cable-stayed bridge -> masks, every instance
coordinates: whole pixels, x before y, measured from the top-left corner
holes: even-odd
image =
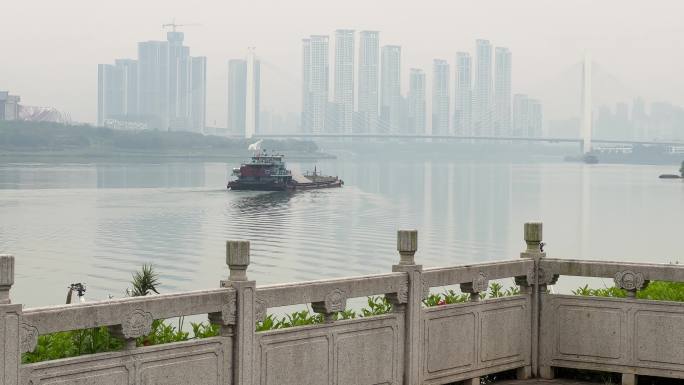
[[[630,131],[631,127],[625,126],[619,138],[606,137],[605,133],[597,135],[594,126],[596,109],[602,105],[627,101],[643,94],[614,75],[603,66],[594,61],[588,56],[568,67],[550,79],[540,83],[538,87],[531,87],[535,97],[541,96],[544,106],[544,115],[557,117],[564,116],[577,118],[578,125],[574,134],[570,134],[547,131],[546,136],[534,137],[505,135],[490,136],[484,135],[471,135],[468,128],[457,135],[453,132],[445,135],[417,134],[407,133],[405,128],[392,127],[386,120],[378,119],[375,127],[362,129],[357,132],[339,132],[334,127],[323,132],[254,133],[254,137],[262,138],[336,139],[370,139],[374,141],[393,140],[421,140],[518,143],[522,142],[539,143],[578,143],[584,153],[592,151],[592,143],[599,145],[623,145],[627,146],[642,145],[684,146],[684,138],[680,135],[659,135],[654,132],[638,134]],[[268,62],[266,66],[272,70],[279,70],[278,64]],[[479,129],[483,133],[496,131]],[[295,79],[290,79],[292,84],[296,84]]]
[[[345,139],[349,138],[381,140],[395,140],[399,139],[408,140],[422,140],[455,141],[512,142],[528,142],[533,143],[537,142],[552,143],[571,143],[584,144],[583,138],[526,137],[502,136],[468,136],[446,135],[405,134],[393,133],[381,133],[377,134],[367,133],[354,133],[350,134],[340,133],[324,133],[320,134],[306,133],[259,134],[257,133],[254,138],[273,139]],[[648,141],[611,139],[593,139],[593,143],[610,144],[639,145],[684,146],[684,141]]]

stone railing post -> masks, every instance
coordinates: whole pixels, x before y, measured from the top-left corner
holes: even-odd
[[[543,226],[541,222],[529,222],[524,224],[524,238],[526,245],[526,249],[520,253],[520,257],[534,260],[534,266],[528,271],[526,275],[515,278],[516,284],[520,285],[522,293],[531,295],[531,364],[531,368],[522,368],[518,370],[518,377],[522,379],[530,376],[550,379],[554,377],[552,368],[548,367],[540,367],[539,353],[540,327],[540,316],[541,294],[546,292],[547,285],[555,283],[556,276],[543,271],[540,267],[540,260],[546,257],[546,253],[543,250]]]
[[[422,266],[415,263],[415,255],[418,244],[418,232],[414,230],[399,230],[397,237],[397,249],[400,255],[400,263],[392,267],[393,272],[405,272],[408,276],[408,285],[406,290],[400,290],[395,296],[391,296],[390,299],[395,307],[395,311],[405,313],[404,381],[404,385],[420,384],[421,363],[420,356],[421,349],[420,324],[423,298],[425,299],[429,290],[422,277]]]
[[[27,341],[22,341],[22,329],[21,318],[22,306],[18,304],[11,304],[10,295],[10,290],[14,282],[14,257],[9,255],[0,255],[0,385],[17,385],[19,382],[19,368],[21,361],[22,344],[26,345],[27,349],[33,350],[35,345],[28,346],[30,338],[23,338]]]
[[[311,303],[312,309],[315,313],[322,314],[326,323],[334,322],[336,314],[345,310],[346,308],[346,295],[343,291],[336,289],[326,295],[324,301],[316,302]]]
[[[221,282],[221,286],[235,289],[236,293],[234,339],[232,355],[233,359],[233,385],[252,385],[253,377],[255,325],[256,320],[255,313],[256,282],[248,280],[247,269],[250,263],[250,241],[228,241],[226,245],[226,261],[230,270],[229,280]],[[228,335],[233,332],[226,328],[224,332]]]
[[[460,288],[461,292],[470,294],[470,302],[479,302],[481,299],[480,294],[487,292],[489,285],[489,281],[487,277],[484,273],[480,272],[471,282],[461,283]]]

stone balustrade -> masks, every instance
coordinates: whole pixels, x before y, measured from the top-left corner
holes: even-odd
[[[543,248],[541,223],[527,223],[524,229],[525,248],[518,259],[448,267],[424,268],[414,260],[418,245],[417,230],[399,231],[397,241],[398,260],[391,273],[346,278],[261,286],[249,279],[250,245],[247,241],[228,241],[225,254],[231,275],[217,289],[27,309],[11,303],[10,290],[14,282],[15,258],[0,254],[0,385],[34,384],[186,384],[285,385],[326,384],[347,385],[480,383],[480,377],[513,369],[521,380],[532,377],[552,378],[556,367],[587,369],[622,373],[623,384],[634,384],[639,374],[684,379],[684,304],[636,299],[636,292],[655,280],[684,282],[684,266],[607,262],[547,258]],[[39,334],[106,326],[114,335],[126,341],[124,350],[21,365],[21,354],[35,349]],[[211,322],[221,327],[217,337],[153,346],[135,347],[135,338],[148,334],[153,320],[206,313]],[[603,298],[553,294],[546,289],[562,276],[599,277],[612,278],[618,286],[628,291],[628,298]],[[325,323],[257,332],[254,325],[265,318],[271,308],[307,304],[324,316]],[[393,304],[390,314],[336,321],[334,314],[346,309],[350,299],[383,294]],[[433,288],[453,286],[470,295],[470,301],[431,307],[422,304]],[[481,299],[492,281],[513,278],[520,287],[520,294],[499,298]]]

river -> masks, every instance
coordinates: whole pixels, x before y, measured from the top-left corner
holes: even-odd
[[[83,164],[7,163],[0,165],[0,252],[16,255],[16,282],[11,293],[14,302],[33,306],[63,303],[69,283],[86,282],[88,300],[123,296],[133,272],[145,263],[152,263],[160,275],[160,292],[214,288],[228,273],[225,263],[225,239],[247,239],[252,241],[252,261],[247,275],[262,284],[388,272],[398,260],[395,241],[396,229],[415,228],[419,230],[417,261],[427,267],[516,258],[523,247],[523,222],[542,219],[549,257],[660,262],[683,262],[684,184],[681,180],[658,180],[668,166],[590,165],[567,163],[523,163],[454,161],[369,161],[340,159],[318,162],[324,173],[340,176],[346,182],[344,188],[294,193],[229,192],[224,186],[235,164],[191,162],[183,163],[111,163]],[[311,170],[314,165],[291,163],[292,169]]]

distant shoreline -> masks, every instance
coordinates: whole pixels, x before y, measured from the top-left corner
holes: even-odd
[[[16,121],[0,121],[0,160],[7,161],[29,162],[44,160],[55,160],[80,162],[109,161],[241,161],[248,159],[252,154],[247,148],[258,139],[232,138],[204,135],[197,133],[177,131],[169,132],[149,130],[127,131],[84,125],[66,125],[55,123],[39,123]],[[323,153],[314,142],[291,139],[287,140],[264,140],[261,148],[279,152],[289,159],[302,160],[335,159],[334,155]]]
[[[18,163],[26,163],[45,160],[71,161],[75,163],[84,163],[96,161],[113,161],[120,162],[143,161],[191,161],[202,162],[206,161],[227,162],[243,161],[252,156],[248,151],[237,153],[199,152],[153,152],[109,151],[99,152],[71,150],[55,151],[9,151],[0,149],[0,158],[3,162],[10,161]],[[335,155],[320,152],[312,153],[293,152],[283,151],[287,159],[295,161],[336,159]]]

